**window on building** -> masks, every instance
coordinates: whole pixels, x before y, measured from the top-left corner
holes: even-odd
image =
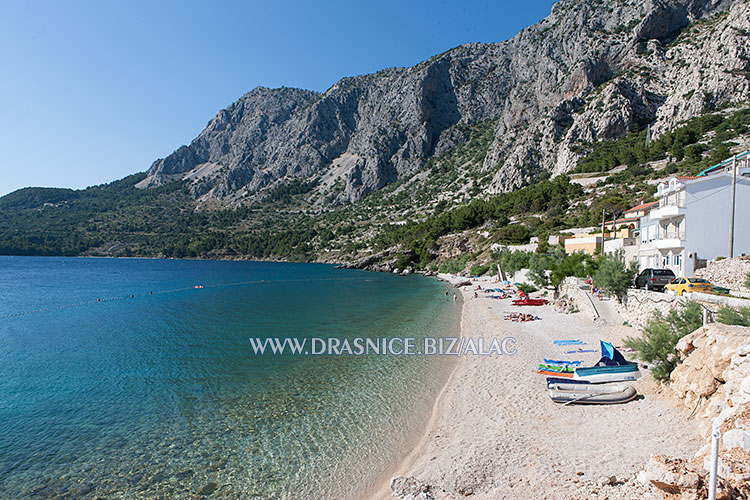
[[[678,266],[681,265],[681,255],[675,255],[673,258],[674,265]]]
[[[669,256],[664,256],[662,260],[662,266],[665,267],[669,265]]]

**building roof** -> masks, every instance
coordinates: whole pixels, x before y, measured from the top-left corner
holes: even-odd
[[[622,218],[619,218],[615,221],[618,222],[630,222],[639,221],[640,219],[640,217],[626,217]]]
[[[650,208],[658,204],[658,200],[653,202],[643,203],[639,205],[633,207],[625,211],[627,214],[627,212],[638,211]]]
[[[677,176],[679,177],[675,177],[679,180],[693,180],[701,178],[698,176]]]
[[[625,217],[619,218],[615,220],[615,223],[620,223],[635,222],[640,221],[641,217],[635,216],[633,217]],[[612,224],[612,220],[610,219],[604,221],[605,225],[610,225]]]
[[[713,171],[720,168],[728,165],[732,162],[735,157],[738,159],[742,158],[750,154],[750,151],[746,151],[746,152],[736,155],[725,160],[717,164],[705,169],[698,174],[698,176],[703,177],[707,176]]]

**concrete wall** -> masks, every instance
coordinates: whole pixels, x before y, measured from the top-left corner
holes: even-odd
[[[512,283],[521,283],[530,285],[535,286],[532,282],[529,276],[530,269],[523,269],[516,271],[513,275],[509,280]]]
[[[501,250],[504,248],[510,251],[516,251],[535,252],[538,246],[537,242],[520,245],[505,245],[497,243],[491,245],[490,250],[496,252]]]
[[[729,227],[731,200],[731,176],[727,174],[717,174],[708,180],[696,183],[687,183],[686,227],[686,254],[697,252],[699,259],[714,259],[719,256],[729,257]],[[750,212],[750,178],[738,176],[736,190],[734,249],[734,255],[750,254],[750,224],[746,218]],[[687,254],[685,260],[690,268],[685,271],[692,275],[692,261]]]
[[[567,277],[559,284],[557,297],[567,297],[573,300],[576,306],[583,315],[594,320],[599,319],[599,314],[586,293],[589,287],[585,280],[573,277]]]
[[[630,265],[631,261],[638,260],[638,247],[636,242],[636,238],[617,238],[619,239],[607,240],[604,244],[604,253],[607,254],[614,253],[620,250],[624,251],[625,264]]]
[[[566,253],[571,254],[578,252],[593,255],[600,244],[601,246],[601,237],[590,236],[592,237],[588,237],[572,238],[565,240],[565,249]]]
[[[730,297],[700,292],[687,293],[687,292],[682,294],[693,300],[696,300],[706,305],[728,306],[736,308],[745,307],[750,307],[750,300],[746,299]],[[713,311],[715,308],[708,307]]]

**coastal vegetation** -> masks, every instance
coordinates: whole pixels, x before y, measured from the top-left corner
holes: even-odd
[[[588,151],[579,162],[574,176],[604,173],[621,164],[596,184],[585,187],[566,174],[551,178],[543,175],[515,191],[490,195],[484,190],[493,173],[480,168],[487,152],[495,123],[489,120],[455,127],[461,139],[455,147],[430,159],[425,166],[429,175],[419,182],[399,180],[350,203],[330,202],[336,187],[325,188],[319,179],[294,179],[274,184],[240,206],[200,208],[186,182],[174,181],[148,190],[134,187],[146,174],[136,174],[111,183],[79,190],[42,188],[26,188],[0,198],[0,254],[27,255],[85,255],[184,258],[227,258],[350,262],[378,253],[403,268],[479,273],[499,263],[506,272],[527,266],[537,287],[557,284],[566,276],[593,276],[598,264],[590,257],[565,255],[561,248],[547,247],[547,237],[572,227],[596,226],[601,223],[601,212],[619,213],[653,195],[653,180],[677,173],[693,173],[729,156],[730,139],[749,132],[750,108],[742,107],[732,111],[716,111],[693,119],[645,145],[646,130],[634,131],[617,140],[581,146]],[[527,244],[533,236],[540,242],[534,255],[516,252],[491,253],[491,246]],[[324,195],[332,205],[313,205],[313,195]],[[455,192],[455,197],[444,197],[445,192]]]
[[[736,308],[728,306],[722,306],[717,313],[716,320],[721,323],[729,325],[734,325],[750,327],[750,307],[742,307]]]
[[[666,317],[657,311],[643,330],[642,336],[627,338],[625,344],[626,346],[634,349],[639,359],[652,365],[652,374],[657,380],[667,381],[680,360],[675,347],[681,338],[699,328],[702,324],[702,308],[696,301],[690,301],[680,310],[672,310]]]
[[[625,262],[624,251],[620,250],[615,253],[600,255],[598,259],[598,267],[593,276],[593,282],[595,286],[604,292],[615,297],[621,297],[632,284],[634,277],[638,271],[636,263],[632,263],[629,267]]]
[[[596,271],[599,264],[597,258],[588,254],[576,253],[568,255],[562,246],[555,246],[547,253],[503,249],[494,255],[497,262],[503,271],[511,276],[520,269],[529,269],[529,279],[538,287],[542,288],[549,285],[558,286],[566,277],[573,276],[581,278],[593,275]]]
[[[412,252],[413,258],[411,264],[423,267],[435,258],[434,250],[440,237],[449,234],[476,228],[487,224],[497,229],[495,234],[499,242],[506,244],[518,244],[527,243],[533,232],[548,231],[565,227],[559,218],[551,217],[544,221],[537,221],[533,229],[522,223],[510,223],[510,216],[516,217],[526,213],[547,213],[551,215],[566,208],[572,198],[582,194],[582,189],[579,185],[571,183],[567,176],[559,176],[553,179],[545,179],[539,182],[509,193],[505,193],[488,199],[476,199],[465,205],[437,214],[429,216],[420,221],[411,221],[404,224],[388,224],[382,227],[379,234],[373,239],[372,244],[376,249],[384,249],[399,245]]]
[[[631,180],[650,174],[650,169],[641,166],[645,163],[667,159],[673,160],[666,173],[681,173],[692,175],[730,156],[729,149],[732,144],[728,141],[750,131],[750,109],[744,108],[729,114],[712,113],[695,117],[672,131],[668,131],[656,139],[647,140],[648,129],[631,132],[619,140],[582,145],[583,149],[589,149],[588,154],[579,161],[573,173],[605,172],[623,164],[629,168],[620,175],[615,177],[611,181]],[[711,138],[706,136],[712,132]]]

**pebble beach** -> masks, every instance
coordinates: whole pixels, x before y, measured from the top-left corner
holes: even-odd
[[[638,330],[610,321],[595,321],[582,313],[567,314],[555,311],[551,305],[524,308],[513,306],[510,299],[496,300],[483,293],[474,298],[475,287],[490,288],[497,286],[490,280],[474,278],[470,286],[460,287],[463,298],[461,336],[486,339],[512,337],[516,339],[517,352],[511,356],[462,356],[434,405],[432,416],[419,442],[369,498],[380,500],[391,498],[455,499],[468,497],[477,499],[664,498],[653,486],[644,486],[635,480],[636,473],[655,453],[687,458],[702,444],[696,424],[683,409],[678,409],[645,369],[643,377],[634,383],[639,395],[635,400],[619,405],[562,405],[551,401],[546,392],[545,377],[536,373],[535,366],[545,358],[581,360],[584,365],[592,365],[599,359],[599,339],[621,346],[626,337],[636,335]],[[569,348],[556,347],[552,342],[558,339],[581,339],[594,353],[564,354]],[[504,320],[505,314],[513,311],[531,312],[541,319],[522,323]],[[441,274],[440,278],[455,284],[467,278]]]

